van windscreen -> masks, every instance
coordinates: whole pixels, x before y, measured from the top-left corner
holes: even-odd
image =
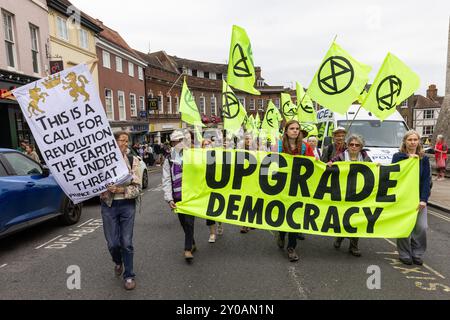
[[[400,121],[384,121],[382,122],[378,120],[356,120],[352,122],[344,120],[345,121],[338,121],[338,125],[347,128],[351,122],[351,126],[348,130],[350,134],[356,134],[360,135],[364,138],[366,147],[386,147],[399,148],[403,137],[407,130],[405,123]]]

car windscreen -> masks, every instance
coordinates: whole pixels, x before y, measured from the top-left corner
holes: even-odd
[[[384,121],[382,122],[378,120],[355,120],[351,123],[351,120],[345,120],[343,121],[338,121],[338,125],[346,128],[351,124],[348,134],[358,134],[364,138],[366,147],[386,147],[399,148],[403,137],[407,130],[405,123],[400,121]]]

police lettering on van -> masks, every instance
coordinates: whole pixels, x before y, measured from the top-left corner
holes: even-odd
[[[362,136],[365,140],[365,149],[373,162],[384,164],[390,164],[394,153],[398,152],[402,139],[408,128],[403,118],[398,111],[397,111],[382,122],[375,116],[358,105],[352,105],[349,109],[346,114],[342,115],[327,109],[320,109],[317,113],[319,137],[322,149],[332,141],[328,137],[332,137],[332,131],[337,127],[341,127],[348,128],[348,134],[357,134]]]

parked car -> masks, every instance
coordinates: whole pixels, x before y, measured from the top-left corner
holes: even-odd
[[[128,152],[139,159],[140,163],[140,167],[142,174],[142,189],[146,189],[148,186],[148,172],[147,167],[145,163],[141,157],[136,153],[136,151],[131,148],[128,148]]]
[[[58,217],[61,223],[65,225],[71,225],[77,223],[81,217],[82,209],[82,204],[75,205],[66,195],[50,173],[49,169],[45,167],[23,154],[15,150],[0,148],[0,238],[13,232],[18,231],[43,221],[56,217]]]

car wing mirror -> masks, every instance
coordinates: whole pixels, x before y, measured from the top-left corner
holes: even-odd
[[[45,166],[42,166],[42,174],[44,177],[48,177],[50,174],[50,170],[47,166],[43,165]]]

